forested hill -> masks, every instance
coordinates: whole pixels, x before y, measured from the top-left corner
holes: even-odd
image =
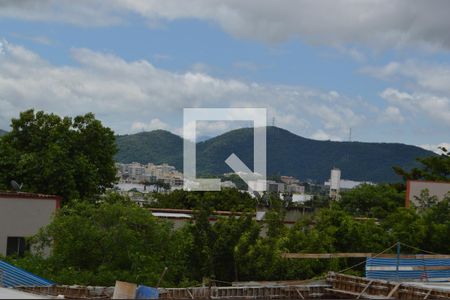
[[[267,127],[267,175],[291,175],[303,180],[310,179],[321,182],[329,178],[330,168],[337,167],[341,169],[343,178],[361,181],[390,182],[401,180],[393,171],[392,166],[400,166],[407,169],[417,165],[416,158],[434,155],[434,153],[415,146],[392,143],[374,143],[319,141],[300,137],[286,130],[275,127]],[[182,138],[169,132],[161,130],[130,135],[117,136],[117,143],[119,151],[116,157],[118,162],[165,163],[173,165],[178,169],[182,171]],[[253,163],[253,129],[248,128],[234,130],[197,144],[197,162],[199,174],[219,174],[232,171],[224,162],[231,153],[235,153],[238,157],[252,169]]]
[[[128,135],[122,135],[116,136],[116,141],[118,148],[118,152],[115,159],[119,162],[126,163],[136,162],[145,163],[151,162],[156,164],[167,163],[176,166],[177,170],[182,170],[183,159],[182,161],[183,143],[183,139],[179,136],[164,130],[156,130],[149,132],[144,132]]]

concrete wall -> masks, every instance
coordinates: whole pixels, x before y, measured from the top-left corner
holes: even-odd
[[[450,183],[439,182],[425,181],[419,181],[411,180],[407,182],[406,202],[404,206],[409,207],[411,203],[415,203],[415,196],[419,197],[423,189],[428,189],[430,196],[436,196],[441,201],[447,193],[450,193]]]
[[[58,202],[56,199],[42,198],[23,198],[12,196],[10,197],[0,197],[0,255],[6,255],[7,243],[7,237],[28,237],[37,233],[40,228],[50,223],[52,215],[53,215],[57,208]]]

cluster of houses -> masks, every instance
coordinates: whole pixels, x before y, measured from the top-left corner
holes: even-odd
[[[152,163],[144,164],[135,162],[128,164],[116,163],[117,173],[118,178],[119,176],[119,183],[144,184],[149,184],[157,182],[162,182],[170,185],[171,186],[183,186],[183,175],[181,172],[177,171],[175,167],[164,163],[164,164],[157,165]]]

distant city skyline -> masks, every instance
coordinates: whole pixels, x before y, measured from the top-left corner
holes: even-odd
[[[396,142],[417,145],[434,151],[438,145],[450,146],[450,40],[448,35],[450,2],[444,1],[362,1],[356,4],[350,0],[330,1],[230,1],[208,0],[186,1],[173,0],[157,1],[68,1],[0,1],[0,128],[7,130],[12,117],[17,117],[19,112],[31,108],[70,116],[92,112],[118,134],[133,133],[145,130],[162,129],[181,134],[183,107],[267,107],[269,122],[305,137],[326,140],[347,140],[352,127],[352,140],[368,142]],[[198,136],[214,136],[228,130],[246,125],[208,122],[198,127]]]

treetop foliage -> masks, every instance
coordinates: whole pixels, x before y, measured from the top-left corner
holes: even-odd
[[[206,278],[229,282],[237,280],[274,280],[307,279],[322,275],[329,271],[339,271],[362,261],[357,259],[326,259],[296,260],[284,259],[281,254],[288,252],[321,253],[340,252],[366,252],[379,253],[399,241],[418,248],[438,253],[450,253],[450,198],[420,212],[402,207],[395,208],[382,219],[359,220],[337,204],[319,210],[303,218],[290,228],[281,221],[282,209],[274,206],[268,213],[268,218],[262,222],[256,221],[252,212],[238,216],[220,217],[213,223],[209,221],[212,210],[207,201],[196,207],[193,219],[175,231],[169,221],[154,218],[150,211],[139,207],[127,198],[113,193],[108,193],[97,203],[74,202],[62,208],[51,224],[43,229],[31,241],[36,246],[54,245],[50,257],[29,254],[24,259],[10,259],[13,263],[34,273],[62,284],[112,285],[116,279],[154,286],[165,267],[169,269],[161,286],[191,286],[199,284]],[[363,275],[363,266],[352,270],[353,274]],[[409,249],[405,253],[412,254],[418,251]]]
[[[439,181],[450,182],[450,151],[444,147],[440,147],[442,154],[423,158],[417,158],[417,161],[421,164],[420,167],[413,168],[409,173],[403,169],[399,167],[394,167],[395,172],[403,177],[405,181],[408,180],[424,180]]]
[[[11,130],[0,139],[0,189],[9,189],[10,181],[14,180],[23,184],[23,191],[60,195],[66,200],[75,199],[89,199],[103,192],[115,182],[116,170],[114,164],[114,156],[116,152],[115,139],[113,131],[105,126],[91,113],[73,118],[67,117],[62,118],[54,114],[48,114],[42,111],[35,112],[33,109],[22,112],[18,118],[11,121]]]

